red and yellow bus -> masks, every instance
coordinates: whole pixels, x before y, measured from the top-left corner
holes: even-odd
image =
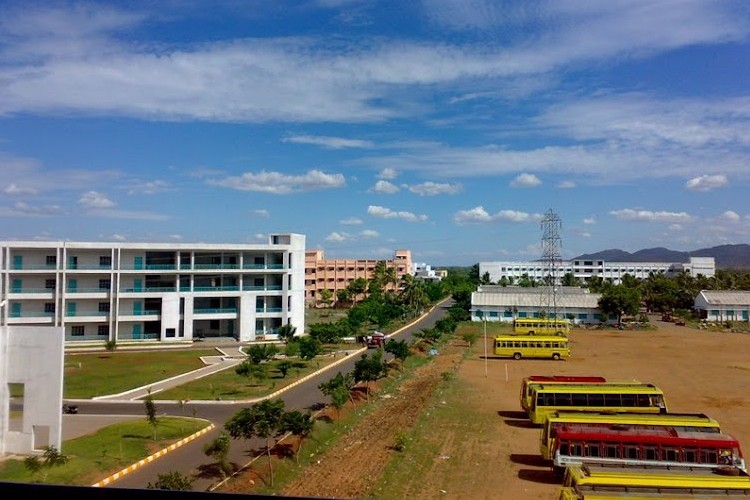
[[[624,427],[632,429],[662,427],[671,427],[680,430],[710,433],[721,433],[721,428],[719,422],[703,413],[625,413],[560,411],[547,415],[540,434],[540,454],[546,460],[552,460],[552,450],[556,448],[557,429],[566,424],[599,425],[615,426],[619,428]]]
[[[544,384],[586,384],[603,383],[607,382],[606,377],[596,376],[575,376],[553,375],[532,375],[522,379],[520,394],[520,405],[523,411],[528,411],[529,405],[529,399],[531,395],[531,388],[537,385]]]
[[[555,444],[552,454],[552,467],[561,473],[566,466],[587,464],[685,467],[698,468],[702,467],[712,469],[729,466],[745,471],[745,463],[739,441],[734,437],[725,433],[687,431],[665,426],[646,428],[634,428],[626,426],[613,426],[606,424],[563,424],[557,430]]]

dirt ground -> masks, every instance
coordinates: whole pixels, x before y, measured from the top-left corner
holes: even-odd
[[[411,490],[409,498],[536,499],[557,499],[560,481],[540,459],[538,447],[539,428],[531,426],[519,407],[519,391],[522,378],[531,375],[598,375],[613,379],[636,379],[654,384],[664,390],[669,412],[705,413],[719,421],[724,431],[737,437],[742,444],[750,443],[750,334],[708,332],[663,322],[653,317],[652,322],[659,329],[645,331],[575,330],[570,334],[572,357],[565,361],[484,359],[481,339],[471,358],[461,362],[465,344],[457,339],[442,350],[435,360],[421,369],[420,374],[402,386],[397,395],[382,401],[380,408],[369,416],[282,493],[286,495],[334,498],[374,498],[373,489],[384,466],[395,452],[393,446],[397,433],[408,429],[426,408],[444,372],[454,369],[462,383],[468,384],[465,403],[483,415],[496,418],[497,432],[487,432],[476,441],[457,439],[452,429],[433,429],[441,437],[444,454],[461,458],[459,470],[455,462],[451,464],[450,489],[436,489],[433,482],[441,477],[441,464],[437,460],[428,477],[418,478],[424,486]]]

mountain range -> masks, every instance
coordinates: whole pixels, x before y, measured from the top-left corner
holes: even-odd
[[[733,245],[723,245],[686,252],[670,250],[663,247],[644,249],[631,253],[616,248],[579,256],[570,260],[603,260],[609,262],[688,262],[690,257],[714,257],[716,269],[735,269],[750,268],[750,244],[735,244]]]

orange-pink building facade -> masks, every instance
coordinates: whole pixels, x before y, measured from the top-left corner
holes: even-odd
[[[371,279],[376,265],[380,261],[384,261],[387,267],[396,269],[396,273],[399,279],[406,274],[412,274],[412,259],[410,250],[396,250],[392,260],[380,259],[325,259],[323,250],[305,251],[305,301],[308,306],[316,306],[322,290],[327,289],[333,293],[334,300],[338,291],[344,289],[353,281],[358,278]]]

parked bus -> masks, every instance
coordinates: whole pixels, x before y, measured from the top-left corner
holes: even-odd
[[[737,495],[750,495],[750,476],[745,472],[735,468],[726,468],[716,469],[683,467],[677,468],[658,466],[612,466],[588,464],[580,466],[573,465],[566,468],[562,484],[562,488],[572,488],[580,494],[579,498],[589,499],[595,493],[610,495],[614,498],[617,492],[626,498],[640,498],[644,494],[659,494],[658,498],[705,498],[705,495],[723,493],[726,498],[733,498]]]
[[[557,383],[563,384],[598,383],[603,383],[607,381],[606,378],[598,376],[587,376],[539,375],[532,375],[522,379],[520,394],[520,406],[524,411],[528,411],[529,405],[529,400],[531,393],[531,388],[542,383],[550,384]]]
[[[523,335],[506,335],[496,337],[494,341],[494,355],[503,358],[512,358],[518,360],[525,358],[548,358],[557,360],[570,357],[570,350],[568,338],[559,336]]]
[[[558,500],[652,500],[656,499],[665,500],[726,500],[746,498],[750,498],[750,491],[742,489],[711,488],[713,489],[693,488],[683,489],[677,488],[670,492],[662,488],[658,489],[636,487],[616,488],[620,491],[613,491],[609,489],[589,488],[561,487]]]
[[[565,319],[533,318],[514,318],[513,327],[515,334],[520,335],[550,335],[567,336],[570,331],[570,322]]]
[[[731,435],[720,433],[709,433],[680,430],[666,426],[636,429],[625,426],[618,426],[573,423],[561,425],[557,430],[557,435],[552,453],[552,468],[561,473],[566,466],[586,464],[611,464],[682,467],[701,467],[713,469],[724,466],[732,466],[744,471],[745,463],[739,441]]]
[[[533,387],[528,415],[533,424],[541,425],[544,421],[548,414],[559,411],[578,411],[627,413],[667,413],[667,407],[663,391],[652,384],[609,384],[605,383],[585,385],[545,384]]]
[[[680,430],[710,433],[720,433],[721,429],[718,421],[702,413],[610,413],[561,411],[548,414],[542,426],[540,437],[540,454],[546,460],[552,460],[552,450],[556,448],[557,429],[564,424],[605,425],[635,429],[662,427],[671,427]]]

